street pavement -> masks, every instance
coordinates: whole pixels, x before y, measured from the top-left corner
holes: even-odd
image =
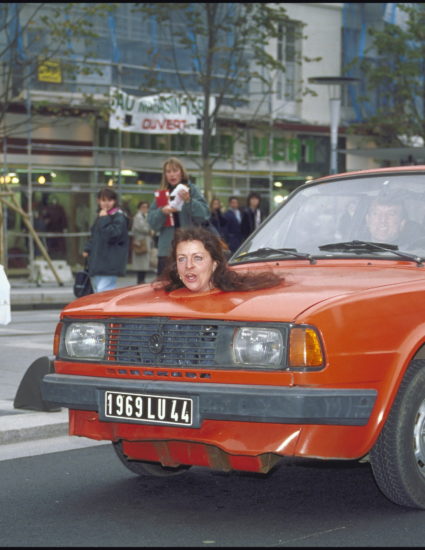
[[[55,411],[43,412],[18,408],[14,408],[14,402],[17,390],[22,379],[22,373],[18,373],[13,369],[2,367],[0,362],[0,455],[7,453],[7,446],[24,444],[26,441],[32,444],[37,440],[65,436],[68,432],[68,409],[63,408]],[[36,284],[24,279],[17,279],[9,278],[10,292],[11,315],[12,319],[10,325],[0,325],[0,332],[8,332],[13,324],[15,311],[27,311],[31,316],[31,310],[42,309],[57,310],[58,314],[63,307],[75,299],[72,287],[73,282],[65,282],[61,287],[56,282]],[[130,274],[125,277],[118,278],[117,288],[135,285],[136,281],[136,273]],[[148,273],[147,282],[151,282],[154,277],[154,273]],[[40,352],[40,357],[47,354]]]

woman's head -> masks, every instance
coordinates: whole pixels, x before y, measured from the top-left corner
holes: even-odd
[[[146,201],[140,201],[137,206],[137,210],[143,213],[147,213],[149,209],[149,203]]]
[[[193,291],[202,292],[218,286],[220,274],[227,269],[227,262],[221,242],[213,233],[201,227],[176,228],[170,257],[167,266],[164,271],[164,278],[170,280],[169,290],[185,286]]]
[[[105,187],[100,190],[97,195],[97,201],[100,208],[108,211],[117,206],[118,202],[118,195],[114,190],[109,187]]]
[[[283,278],[272,271],[254,272],[239,272],[229,268],[225,254],[225,249],[220,239],[213,233],[202,227],[176,228],[172,245],[172,249],[165,268],[160,277],[164,288],[167,292],[184,287],[195,292],[202,292],[215,288],[225,291],[245,291],[272,287],[280,284]]]
[[[221,209],[221,203],[220,199],[216,198],[213,198],[210,203],[210,210],[212,211]]]
[[[160,189],[167,189],[170,185],[174,187],[183,181],[188,181],[188,175],[183,163],[176,158],[171,156],[163,165],[162,175]]]
[[[254,192],[250,192],[247,198],[247,206],[250,208],[254,209],[259,208],[259,206],[261,201],[261,197],[258,193]]]

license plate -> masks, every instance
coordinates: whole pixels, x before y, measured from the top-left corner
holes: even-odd
[[[105,391],[104,408],[105,417],[124,420],[129,420],[148,423],[169,424],[191,426],[193,413],[193,401],[189,398],[184,398],[164,396],[137,394],[109,391]]]

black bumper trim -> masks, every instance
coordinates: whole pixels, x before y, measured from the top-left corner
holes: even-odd
[[[194,398],[198,404],[193,427],[199,427],[204,419],[272,423],[299,424],[338,425],[362,426],[368,422],[378,392],[373,389],[349,389],[263,386],[157,381],[131,380],[56,374],[46,374],[41,382],[41,392],[44,400],[71,409],[101,411],[101,403],[105,390]]]

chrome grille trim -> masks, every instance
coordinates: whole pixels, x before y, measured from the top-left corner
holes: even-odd
[[[209,322],[198,323],[173,321],[163,319],[159,322],[153,319],[141,320],[120,320],[106,324],[106,360],[110,362],[133,365],[183,367],[210,367],[216,365],[217,342],[220,334],[225,331],[225,327]]]

